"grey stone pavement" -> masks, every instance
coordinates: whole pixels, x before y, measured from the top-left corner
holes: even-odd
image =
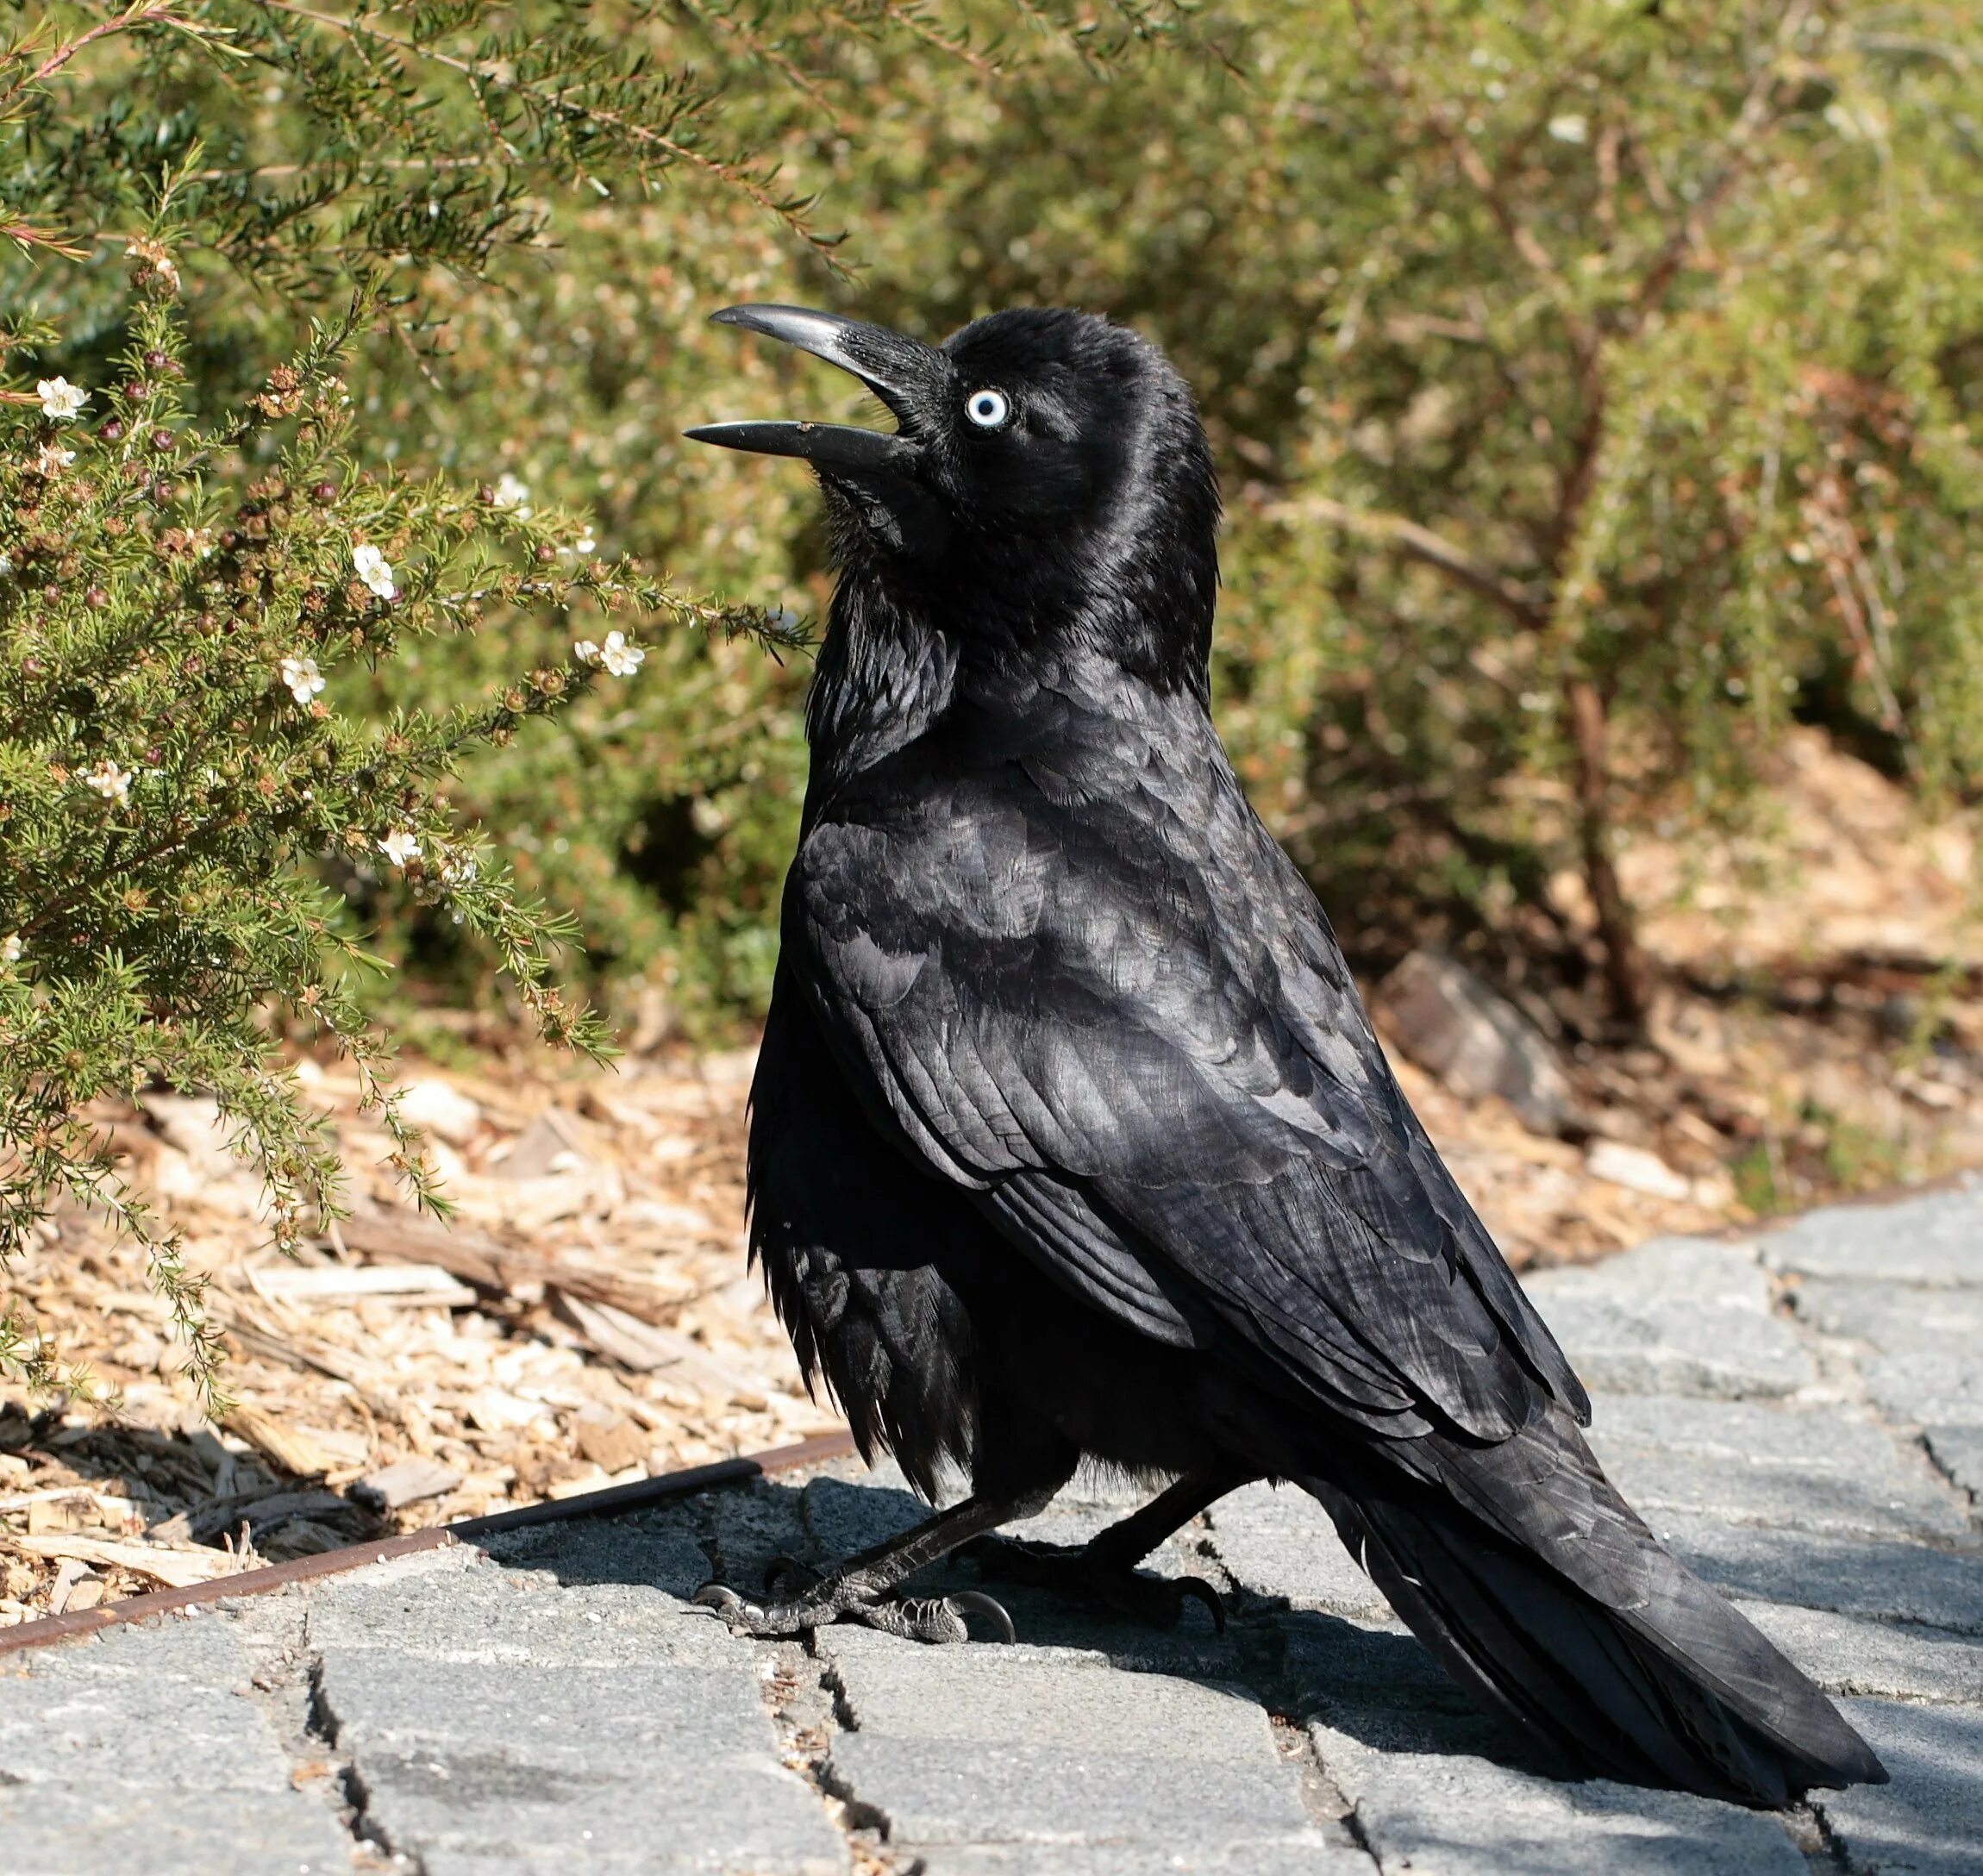
[[[1613,1476],[1661,1534],[1837,1697],[1892,1770],[1890,1786],[1831,1794],[1780,1817],[1601,1782],[1553,1783],[1450,1687],[1348,1560],[1317,1505],[1296,1492],[1251,1487],[1218,1504],[1156,1560],[1224,1584],[1234,1619],[1222,1639],[1198,1610],[1163,1635],[1013,1591],[1020,1644],[931,1649],[839,1626],[807,1646],[741,1642],[682,1600],[711,1573],[750,1588],[777,1551],[828,1560],[917,1515],[898,1479],[847,1466],[711,1492],[674,1506],[441,1552],[0,1660],[0,1869],[8,1876],[141,1876],[392,1868],[436,1876],[674,1873],[729,1876],[1111,1876],[1669,1872],[1720,1876],[1983,1871],[1983,1186],[1813,1216],[1750,1242],[1661,1240],[1596,1267],[1540,1274],[1529,1285],[1597,1397],[1595,1443]],[[1071,1493],[1030,1529],[1070,1541],[1118,1514],[1126,1495],[1100,1485]]]

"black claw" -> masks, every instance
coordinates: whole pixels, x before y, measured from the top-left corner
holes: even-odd
[[[946,1598],[951,1609],[961,1616],[967,1613],[979,1613],[991,1617],[998,1626],[1003,1642],[1010,1645],[1017,1642],[1016,1629],[1009,1614],[1003,1605],[989,1595],[976,1591],[965,1591],[954,1593]]]
[[[1180,1614],[1183,1598],[1188,1597],[1199,1600],[1209,1610],[1214,1622],[1216,1633],[1222,1637],[1226,1631],[1226,1617],[1222,1598],[1213,1586],[1203,1579],[1193,1575],[1177,1579]]]
[[[789,1577],[800,1579],[801,1587],[816,1579],[813,1573],[805,1566],[788,1554],[780,1554],[773,1557],[764,1567],[762,1586],[766,1595],[775,1596],[780,1583]]]
[[[735,1591],[718,1582],[712,1581],[699,1587],[691,1599],[695,1604],[710,1608],[727,1618],[731,1613],[744,1607],[743,1600]]]

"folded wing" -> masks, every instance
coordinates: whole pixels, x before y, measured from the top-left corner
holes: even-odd
[[[816,822],[802,846],[788,897],[786,938],[838,1060],[873,1113],[933,1167],[970,1191],[1009,1239],[1075,1292],[1156,1340],[1212,1349],[1381,1431],[1402,1436],[1440,1428],[1494,1441],[1530,1422],[1552,1398],[1587,1418],[1582,1388],[1433,1149],[1390,1073],[1320,906],[1245,803],[1229,770],[1199,750],[1151,753],[1140,785],[1067,803],[1061,778],[1010,760],[980,782]]]

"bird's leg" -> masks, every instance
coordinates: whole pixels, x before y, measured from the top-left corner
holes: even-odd
[[[1221,1469],[1185,1474],[1144,1507],[1106,1529],[1078,1548],[989,1535],[978,1537],[959,1549],[989,1576],[1092,1598],[1118,1613],[1161,1627],[1175,1627],[1188,1600],[1196,1599],[1206,1605],[1220,1634],[1226,1625],[1223,1604],[1213,1585],[1196,1576],[1169,1578],[1143,1573],[1135,1566],[1160,1544],[1224,1494],[1247,1481],[1247,1475]]]
[[[971,1591],[941,1598],[889,1599],[889,1591],[917,1571],[1001,1523],[1034,1515],[1045,1507],[1059,1487],[1052,1485],[993,1500],[973,1496],[906,1531],[848,1559],[824,1578],[806,1584],[785,1600],[751,1604],[724,1585],[711,1583],[697,1591],[695,1601],[716,1610],[733,1631],[766,1638],[795,1635],[844,1619],[925,1642],[968,1640],[965,1616],[973,1611],[991,1617],[1008,1642],[1014,1638],[1010,1616],[992,1598]],[[784,1559],[773,1565],[777,1581],[804,1575]]]

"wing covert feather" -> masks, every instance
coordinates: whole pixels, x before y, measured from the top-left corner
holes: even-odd
[[[930,1165],[972,1191],[1006,1236],[1091,1301],[1161,1341],[1221,1348],[1388,1432],[1407,1435],[1442,1423],[1489,1441],[1506,1437],[1555,1399],[1587,1416],[1583,1390],[1428,1141],[1388,1069],[1319,905],[1245,802],[1208,730],[1196,749],[1153,736],[1128,785],[1089,789],[1076,811],[1012,760],[934,793],[848,806],[809,829],[788,886],[786,930],[834,1051]],[[1111,723],[1110,760],[1127,761],[1118,722]]]

